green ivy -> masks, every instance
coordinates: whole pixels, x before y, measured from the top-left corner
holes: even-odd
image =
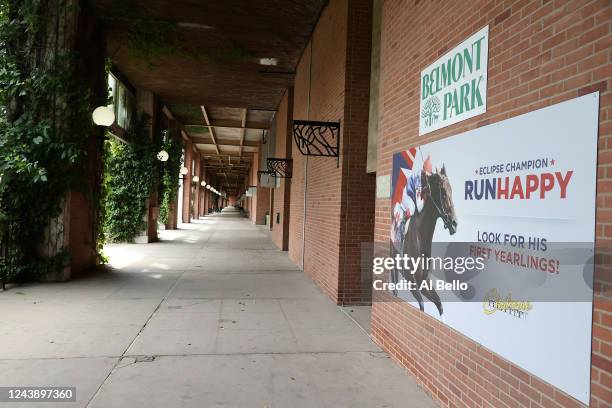
[[[116,139],[111,139],[105,142],[105,174],[103,182],[104,216],[103,230],[106,239],[112,242],[132,242],[144,229],[146,225],[146,202],[150,195],[155,183],[155,153],[154,146],[150,139],[145,125],[147,121],[143,120],[133,125],[125,134],[125,138],[130,143],[125,143]]]
[[[50,12],[47,2],[32,0],[0,0],[0,152],[0,237],[5,253],[0,265],[0,280],[5,281],[20,276],[28,277],[56,271],[68,264],[69,255],[66,249],[49,258],[41,249],[49,235],[49,222],[61,214],[63,205],[70,190],[83,187],[84,161],[93,127],[90,116],[92,103],[89,92],[77,78],[77,55],[59,48],[54,49],[49,36],[60,34],[49,29],[55,18],[60,18],[61,11]]]
[[[96,251],[99,263],[103,265],[108,263],[109,259],[104,253],[103,248],[107,241],[104,229],[104,225],[107,215],[106,206],[108,191],[108,177],[104,176],[106,175],[107,159],[109,155],[109,147],[110,143],[104,142],[103,145],[102,160],[101,179],[100,186],[96,200],[97,204],[95,221],[96,219],[96,226],[95,230],[97,235],[96,240]],[[108,80],[112,67],[112,62],[110,58],[105,58],[105,72],[104,77]],[[114,104],[113,97],[109,95],[105,105],[108,106]],[[110,140],[112,134],[107,132],[105,136],[105,140]],[[107,81],[107,90],[109,94],[112,93]]]
[[[171,206],[175,201],[179,187],[179,178],[180,170],[183,164],[182,157],[182,144],[180,139],[169,136],[168,132],[164,132],[162,149],[167,151],[169,155],[169,159],[163,164],[162,185],[162,189],[163,193],[160,207],[159,220],[162,224],[167,224],[169,218]]]

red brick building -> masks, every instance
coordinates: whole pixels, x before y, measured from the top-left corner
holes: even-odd
[[[428,0],[370,2],[366,1],[332,1],[324,10],[297,67],[294,86],[285,92],[276,115],[276,155],[293,158],[293,178],[282,179],[280,188],[274,189],[273,212],[281,221],[272,223],[272,237],[279,248],[289,251],[290,258],[338,304],[368,304],[370,291],[360,272],[360,244],[373,241],[384,245],[388,242],[391,208],[389,198],[375,198],[375,176],[366,171],[369,100],[374,100],[379,122],[376,143],[378,152],[374,167],[377,177],[391,174],[393,153],[415,146],[438,140],[597,91],[600,95],[597,218],[597,247],[608,246],[608,139],[611,135],[611,9],[608,1],[485,1],[440,3]],[[443,406],[571,407],[583,405],[573,398],[404,302],[389,302],[376,296],[372,302],[372,337]],[[423,136],[418,136],[420,71],[475,32],[489,25],[488,88],[486,113]],[[611,354],[612,346],[610,284],[610,268],[603,262],[596,265],[592,347],[591,406],[607,406],[612,400]],[[306,157],[300,154],[288,133],[291,118],[342,122],[340,164],[329,158]],[[380,62],[371,75],[378,80],[378,99],[370,95],[370,55],[379,56]],[[380,33],[380,49],[372,53],[372,10],[380,15],[379,32],[374,24],[374,40]]]

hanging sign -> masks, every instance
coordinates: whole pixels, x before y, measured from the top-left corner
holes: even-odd
[[[271,174],[262,174],[260,175],[259,186],[263,187],[272,188],[278,187],[277,186],[277,178]]]
[[[423,135],[486,112],[488,44],[489,27],[486,26],[440,58],[421,72],[420,90],[419,135]]]
[[[250,186],[246,191],[246,197],[253,197],[255,196],[257,191],[257,187],[254,186]]]

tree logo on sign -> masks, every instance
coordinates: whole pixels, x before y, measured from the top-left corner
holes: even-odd
[[[434,95],[427,100],[422,109],[421,116],[424,120],[425,126],[430,127],[438,121],[441,106],[439,98]]]

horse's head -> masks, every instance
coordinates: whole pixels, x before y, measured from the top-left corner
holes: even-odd
[[[435,207],[443,221],[445,229],[448,229],[450,234],[452,235],[456,232],[458,223],[456,217],[452,197],[452,190],[444,165],[441,170],[429,175],[424,175],[426,183],[427,192]]]

